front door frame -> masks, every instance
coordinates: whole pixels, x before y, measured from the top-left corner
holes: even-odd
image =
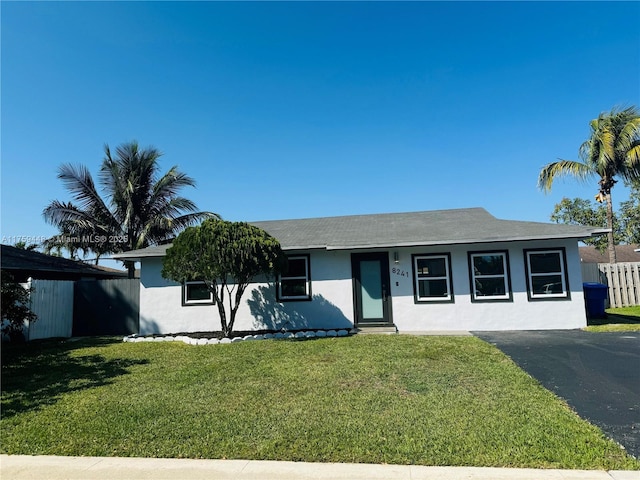
[[[369,326],[389,326],[393,325],[391,298],[391,286],[389,270],[389,252],[383,252],[351,253],[353,288],[354,316],[354,326],[362,325]],[[380,318],[367,320],[362,318],[362,304],[360,268],[360,261],[380,260],[381,286],[383,309],[383,316]]]

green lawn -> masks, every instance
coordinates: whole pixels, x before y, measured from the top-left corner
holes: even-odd
[[[640,323],[640,306],[632,306],[628,307],[613,308],[606,309],[607,314],[612,315],[630,317],[630,319],[634,319]]]
[[[19,347],[2,345],[2,384],[1,453],[13,454],[267,459],[271,460],[592,469],[640,469],[640,464],[593,426],[577,417],[563,402],[542,387],[493,346],[473,337],[427,337],[373,335],[301,341],[256,341],[225,345],[191,346],[180,343],[126,343],[113,339],[41,342]]]
[[[584,330],[594,332],[613,332],[636,331],[640,331],[640,306],[630,306],[632,307],[611,308],[605,310],[607,314],[607,318],[590,321],[591,325],[587,326]]]

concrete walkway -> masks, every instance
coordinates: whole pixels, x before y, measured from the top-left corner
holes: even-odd
[[[355,464],[231,460],[207,460],[95,457],[65,457],[43,456],[0,455],[0,478],[6,480],[196,480],[350,480],[530,480],[640,480],[640,471],[591,471],[449,467]]]

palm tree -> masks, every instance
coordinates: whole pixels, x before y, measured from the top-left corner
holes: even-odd
[[[104,146],[105,154],[99,173],[99,182],[105,195],[101,197],[87,168],[64,163],[59,169],[58,177],[73,196],[73,202],[52,201],[42,212],[45,220],[59,229],[63,240],[73,243],[75,248],[95,253],[98,258],[102,255],[141,248],[166,242],[173,238],[185,228],[207,218],[220,216],[210,212],[199,212],[192,201],[178,195],[179,191],[185,187],[195,186],[195,181],[174,166],[163,175],[159,174],[158,158],[162,155],[155,147],[140,149],[136,141],[117,146],[114,157],[108,145]],[[134,277],[134,262],[125,262],[130,277]]]
[[[608,250],[610,263],[616,263],[616,257],[613,234],[613,210],[611,198],[611,191],[616,182],[616,176],[628,181],[640,180],[640,115],[636,107],[629,107],[621,110],[614,108],[610,113],[602,113],[595,119],[590,122],[591,136],[579,147],[579,155],[582,161],[562,160],[547,164],[540,172],[538,180],[538,187],[545,191],[549,191],[554,180],[558,177],[571,175],[582,181],[594,176],[599,176],[599,191],[595,197],[598,202],[606,202],[607,210],[607,226],[611,230],[608,234]]]

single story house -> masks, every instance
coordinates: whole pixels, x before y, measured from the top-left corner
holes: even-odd
[[[586,326],[586,320],[578,240],[607,232],[602,228],[497,219],[482,208],[462,209],[251,222],[279,240],[289,259],[289,272],[274,280],[258,279],[245,292],[234,329],[239,330],[322,329],[388,327],[402,332],[474,330],[569,329]],[[119,254],[116,258],[139,261],[141,266],[140,311],[140,334],[209,331],[220,329],[217,309],[202,283],[177,284],[161,276],[163,256],[170,245],[162,245]]]

